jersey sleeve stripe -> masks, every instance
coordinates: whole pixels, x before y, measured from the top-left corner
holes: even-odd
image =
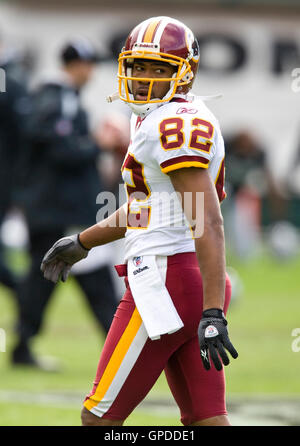
[[[216,188],[219,199],[220,203],[221,202],[225,199],[227,195],[224,189],[225,170],[224,157],[221,163],[219,170],[216,178],[215,183]]]
[[[165,161],[160,164],[161,169],[163,173],[167,173],[171,171],[186,167],[195,167],[208,168],[209,162],[209,160],[203,157],[195,156],[182,156],[174,158],[173,158],[169,160]]]
[[[199,162],[184,162],[180,163],[174,164],[163,169],[161,169],[163,173],[167,173],[171,171],[177,170],[182,168],[191,167],[197,167],[206,168],[209,166]]]

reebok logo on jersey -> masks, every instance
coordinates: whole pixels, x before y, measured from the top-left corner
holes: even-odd
[[[219,333],[216,327],[215,327],[211,325],[209,325],[205,330],[205,337],[207,338],[211,338],[217,336]]]
[[[135,275],[142,272],[143,271],[149,269],[149,267],[147,266],[142,267],[144,268],[138,268],[137,270],[133,271],[133,275]]]
[[[176,112],[176,114],[182,114],[186,113],[191,114],[195,114],[199,111],[196,109],[189,109],[185,107],[180,107]]]

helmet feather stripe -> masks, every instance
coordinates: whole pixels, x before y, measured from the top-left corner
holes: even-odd
[[[154,39],[155,32],[161,20],[159,19],[151,22],[147,28],[144,35],[143,40],[144,43],[152,43],[153,37]]]

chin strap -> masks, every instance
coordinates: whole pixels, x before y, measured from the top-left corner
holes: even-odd
[[[217,99],[221,99],[223,96],[224,95],[220,93],[218,94],[208,95],[202,96],[198,96],[199,98],[205,102],[206,101],[214,100]],[[111,103],[116,100],[118,100],[120,99],[119,94],[120,93],[116,92],[106,97],[106,101],[109,103]]]
[[[116,100],[120,99],[119,94],[119,92],[116,92],[106,97],[106,101],[109,103],[110,103]]]
[[[167,103],[168,102],[156,103],[152,103],[150,102],[146,104],[141,104],[144,106],[142,107],[136,104],[128,103],[127,104],[131,109],[133,113],[139,116],[143,117],[147,116],[150,112],[154,110],[160,106]],[[218,94],[202,96],[196,96],[192,94],[184,95],[177,94],[173,97],[180,97],[185,96],[188,100],[190,99],[194,100],[198,98],[205,102],[213,100],[222,98],[223,96],[222,94]],[[119,93],[120,92],[116,92],[106,97],[107,103],[111,103],[116,100],[120,100]]]
[[[213,94],[215,95],[199,96],[198,97],[205,102],[206,101],[208,101],[222,98],[223,96],[223,94]]]
[[[210,95],[196,95],[193,93],[188,93],[186,97],[189,102],[192,102],[198,99],[199,99],[205,102],[208,101],[219,99],[223,98],[223,94],[221,93]]]

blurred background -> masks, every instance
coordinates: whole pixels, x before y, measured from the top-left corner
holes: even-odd
[[[300,3],[295,0],[185,0],[184,5],[178,0],[127,1],[115,0],[112,5],[100,0],[70,1],[1,0],[0,5],[0,65],[6,72],[6,92],[0,92],[1,220],[0,332],[0,425],[79,425],[81,401],[90,390],[106,332],[101,313],[103,302],[98,309],[94,291],[86,288],[83,278],[100,268],[103,274],[109,267],[112,284],[104,275],[95,289],[107,289],[116,304],[123,292],[123,282],[114,274],[113,265],[122,262],[122,243],[116,243],[100,252],[91,265],[81,266],[68,283],[45,291],[35,286],[33,265],[38,255],[32,249],[33,241],[42,230],[33,223],[43,223],[43,205],[35,215],[32,205],[38,183],[33,183],[38,155],[28,156],[30,144],[48,144],[52,137],[47,128],[56,107],[52,100],[58,91],[39,90],[43,85],[64,84],[56,78],[66,67],[61,51],[79,39],[88,40],[99,57],[88,78],[75,90],[80,92],[80,106],[85,111],[88,128],[80,135],[66,125],[80,118],[77,108],[71,118],[62,114],[53,134],[61,141],[70,137],[68,144],[87,138],[95,143],[96,151],[89,146],[101,183],[97,191],[111,191],[119,204],[125,199],[119,191],[120,168],[128,140],[129,109],[119,101],[108,104],[105,97],[117,90],[117,57],[130,30],[138,23],[151,16],[165,15],[180,19],[193,30],[200,44],[200,69],[192,90],[197,95],[223,95],[220,99],[211,100],[208,105],[220,121],[226,145],[226,184],[227,198],[222,205],[226,235],[228,272],[233,282],[233,297],[228,317],[231,337],[241,356],[226,369],[229,414],[234,425],[300,425],[300,327],[300,238]],[[179,417],[163,375],[156,386],[128,421],[127,425],[179,425]],[[16,359],[16,344],[20,350],[24,320],[37,312],[41,314],[27,339],[31,354],[25,361]],[[63,160],[61,154],[47,163],[43,181],[52,167],[55,175],[62,170]],[[55,177],[42,201],[47,209],[59,178]],[[79,165],[86,165],[87,151],[72,172],[79,178]],[[22,125],[33,114],[30,137]],[[26,317],[18,311],[20,300],[27,303]],[[13,127],[6,111],[12,107]],[[69,100],[64,102],[67,111],[74,108]],[[3,143],[5,134],[13,128],[13,134]],[[70,224],[58,228],[66,232],[72,229]],[[76,228],[86,225],[84,220],[76,222]],[[36,302],[24,294],[29,294],[36,293]],[[78,186],[74,183],[69,183],[70,191]],[[44,297],[53,294],[50,304]],[[64,99],[68,91],[59,90]]]

